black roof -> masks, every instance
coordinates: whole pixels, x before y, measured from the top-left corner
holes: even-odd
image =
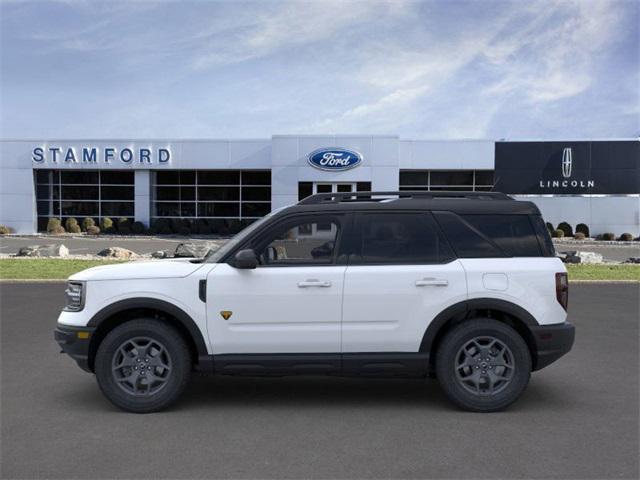
[[[497,192],[402,191],[395,192],[362,192],[340,193],[325,193],[313,195],[302,200],[297,204],[282,211],[287,213],[298,212],[337,211],[423,210],[428,211],[449,211],[462,214],[541,214],[533,202],[518,201],[505,194]]]

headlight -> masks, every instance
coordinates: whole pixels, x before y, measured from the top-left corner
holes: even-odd
[[[83,282],[75,282],[71,281],[67,283],[67,287],[65,291],[66,304],[64,308],[65,311],[70,311],[75,312],[83,310],[84,304],[85,286]]]

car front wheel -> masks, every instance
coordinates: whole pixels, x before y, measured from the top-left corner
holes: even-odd
[[[436,372],[438,380],[449,399],[465,410],[480,412],[488,412],[502,410],[515,401],[524,391],[529,381],[531,369],[531,357],[528,347],[518,332],[508,325],[495,320],[482,318],[464,321],[446,334],[438,348],[436,362]]]
[[[188,346],[179,332],[169,325],[153,319],[136,319],[120,325],[107,334],[99,346],[95,360],[95,372],[98,383],[105,396],[115,405],[124,410],[137,413],[149,413],[164,409],[177,400],[189,381],[191,369],[191,358]]]

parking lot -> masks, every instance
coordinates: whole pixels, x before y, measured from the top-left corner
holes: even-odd
[[[171,411],[147,415],[128,414],[117,410],[102,397],[92,376],[81,371],[67,356],[60,355],[51,335],[62,300],[63,284],[0,284],[1,318],[1,402],[2,478],[638,478],[639,376],[639,284],[573,284],[570,295],[570,318],[577,327],[576,345],[569,355],[533,376],[529,387],[521,399],[505,413],[477,414],[458,411],[447,402],[435,381],[320,378],[274,378],[268,379],[196,377],[180,402]]]

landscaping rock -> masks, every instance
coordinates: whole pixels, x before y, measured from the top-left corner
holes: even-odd
[[[567,255],[567,253],[565,252],[556,252],[556,257],[561,259],[561,261],[566,263]]]
[[[34,245],[20,248],[16,256],[37,257],[66,257],[69,255],[69,251],[67,247],[62,244],[49,244],[45,245]]]
[[[640,257],[631,257],[626,260],[625,261],[624,263],[640,264]]]
[[[174,257],[181,258],[199,258],[203,257],[207,254],[211,247],[210,245],[206,244],[184,243],[180,243],[176,248],[174,253]]]
[[[151,254],[151,257],[154,258],[161,259],[166,258],[168,257],[168,253],[166,251],[162,251],[162,250],[160,251],[156,251]]]
[[[136,258],[138,255],[134,252],[124,248],[120,247],[109,247],[97,253],[98,256],[114,258],[123,259],[129,259]]]
[[[564,258],[560,257],[563,262],[573,264],[599,264],[603,263],[603,255],[594,252],[580,251],[569,251],[567,252],[562,252]]]

